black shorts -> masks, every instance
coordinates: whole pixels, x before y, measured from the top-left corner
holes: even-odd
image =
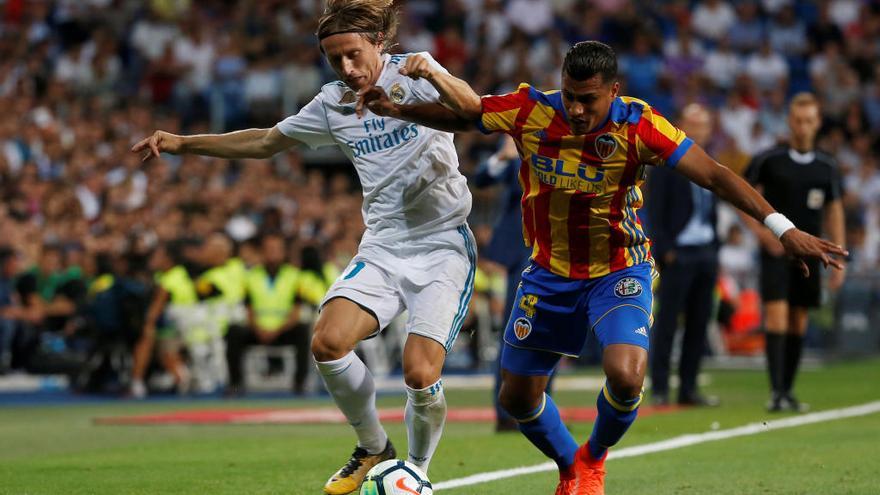
[[[809,277],[804,277],[798,264],[785,257],[774,257],[762,252],[761,259],[761,296],[763,301],[786,300],[791,306],[808,307],[816,307],[820,305],[821,295],[821,284],[820,265],[818,260],[807,260],[810,273]]]

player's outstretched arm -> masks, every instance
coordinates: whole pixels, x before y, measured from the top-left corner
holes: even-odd
[[[676,165],[677,171],[697,184],[713,192],[757,220],[762,222],[776,234],[788,255],[798,259],[805,276],[810,273],[804,259],[819,259],[825,267],[832,266],[838,269],[843,269],[842,263],[831,255],[847,256],[848,252],[838,245],[824,239],[817,238],[798,229],[780,214],[776,213],[769,203],[750,185],[741,177],[709,156],[702,148],[694,143]]]
[[[476,121],[480,117],[479,113],[472,119],[461,115],[441,103],[403,104],[394,104],[381,87],[374,86],[361,92],[356,107],[356,112],[359,117],[363,116],[365,108],[380,116],[386,116],[415,123],[424,126],[448,132],[461,132],[473,130],[477,130]]]
[[[440,102],[460,116],[471,121],[479,120],[482,108],[481,100],[478,94],[472,89],[468,83],[450,74],[438,66],[431,63],[419,54],[408,56],[404,66],[398,70],[400,74],[416,80],[424,78],[436,89],[440,96]]]
[[[154,157],[158,158],[160,153],[183,154],[194,154],[224,158],[250,158],[257,159],[268,158],[275,154],[299,143],[298,140],[286,136],[274,127],[269,129],[248,129],[223,134],[182,136],[159,130],[155,131],[153,135],[140,141],[132,147],[131,151],[137,153],[144,152],[143,161]]]

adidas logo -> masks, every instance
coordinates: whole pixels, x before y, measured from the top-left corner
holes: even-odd
[[[647,333],[646,327],[642,326],[635,330],[635,333],[646,337],[648,336]]]

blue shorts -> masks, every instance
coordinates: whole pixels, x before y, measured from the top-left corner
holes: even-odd
[[[580,280],[559,276],[533,262],[524,272],[504,335],[505,346],[502,352],[501,365],[503,369],[522,375],[550,375],[562,355],[578,356],[583,349],[589,330],[593,331],[602,348],[615,344],[637,345],[647,350],[649,346],[648,332],[651,324],[653,266],[649,263],[639,264],[596,279]]]

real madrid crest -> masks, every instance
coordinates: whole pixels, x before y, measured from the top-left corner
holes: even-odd
[[[400,83],[394,83],[391,87],[389,92],[389,96],[392,101],[396,104],[401,104],[403,101],[406,94],[403,88]]]
[[[617,142],[611,134],[606,133],[596,138],[594,142],[597,155],[604,161],[614,154],[617,149]]]
[[[353,103],[357,101],[357,97],[356,93],[352,90],[348,88],[343,94],[339,101],[339,104],[349,104]]]

